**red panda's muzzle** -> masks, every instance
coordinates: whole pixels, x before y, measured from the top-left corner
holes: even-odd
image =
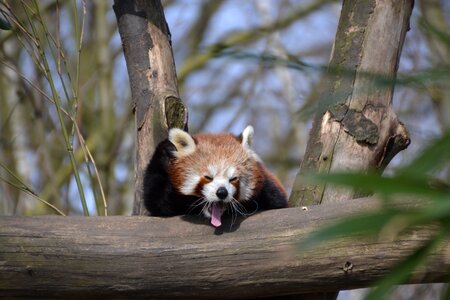
[[[221,200],[223,200],[227,198],[228,194],[228,190],[224,187],[219,187],[216,192],[216,196]]]

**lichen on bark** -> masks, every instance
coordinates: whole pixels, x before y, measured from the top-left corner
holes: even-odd
[[[358,143],[362,143],[370,145],[374,145],[378,143],[379,137],[379,129],[377,125],[369,119],[365,117],[363,113],[352,109],[349,109],[346,114],[342,121],[343,127],[346,132],[355,138]]]
[[[343,192],[328,185],[302,182],[303,175],[320,172],[326,173],[345,170],[364,171],[372,168],[382,170],[393,156],[409,144],[409,138],[406,130],[401,130],[401,124],[392,111],[393,84],[379,85],[380,78],[394,82],[398,65],[399,57],[409,22],[413,4],[412,0],[397,1],[355,0],[346,0],[343,5],[330,64],[324,77],[324,83],[303,161],[293,186],[289,206],[319,204],[327,200],[340,201],[353,198],[355,194]]]

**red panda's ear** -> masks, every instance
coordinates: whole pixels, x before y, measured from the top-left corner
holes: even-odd
[[[244,130],[241,134],[240,136],[241,142],[241,144],[245,151],[254,159],[261,162],[261,160],[257,154],[252,150],[253,142],[253,137],[254,131],[253,127],[249,125]]]
[[[191,135],[190,135],[186,132],[180,129],[176,128],[172,128],[169,132],[169,136],[168,138],[171,143],[175,146],[177,151],[173,153],[177,158],[178,158],[192,154],[196,149],[196,145],[194,140]]]
[[[253,136],[254,130],[252,126],[250,125],[249,124],[244,130],[241,135],[241,143],[244,148],[248,150],[250,150],[253,144]]]

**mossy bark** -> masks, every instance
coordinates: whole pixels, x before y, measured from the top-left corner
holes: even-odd
[[[354,198],[357,194],[353,191],[326,185],[302,183],[301,175],[321,172],[382,170],[397,153],[408,146],[410,140],[407,131],[392,110],[392,97],[399,60],[406,33],[409,27],[409,20],[413,6],[413,0],[366,0],[362,1],[346,0],[343,5],[329,68],[323,82],[323,87],[300,172],[295,181],[290,199],[290,206],[319,204],[328,201],[339,202]]]
[[[187,109],[179,98],[176,73],[171,44],[170,33],[160,1],[114,0],[114,9],[117,18],[119,31],[122,41],[129,76],[137,130],[136,141],[135,180],[135,198],[133,208],[133,215],[146,215],[147,211],[143,205],[142,197],[143,191],[142,187],[144,171],[157,144],[167,136],[168,129],[172,127],[187,128]]]

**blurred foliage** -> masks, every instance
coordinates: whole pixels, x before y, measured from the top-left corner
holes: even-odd
[[[1,19],[5,28],[10,24],[12,30],[0,32],[0,161],[10,172],[0,169],[0,213],[31,215],[51,213],[55,211],[48,204],[53,205],[66,214],[107,214],[124,214],[129,213],[132,201],[134,129],[133,112],[125,63],[112,7],[105,1],[12,1],[0,0]],[[319,54],[315,49],[309,57],[317,57],[325,63],[331,45],[339,10],[338,1],[322,0],[299,3],[284,0],[279,2],[249,1],[242,5],[232,1],[164,1],[167,19],[171,29],[175,56],[179,72],[180,94],[190,109],[190,128],[194,131],[232,131],[238,134],[249,122],[257,129],[256,149],[271,166],[277,166],[279,177],[289,186],[300,159],[301,148],[305,145],[307,133],[306,126],[299,127],[290,125],[301,105],[294,77],[302,76],[301,94],[306,94],[320,76],[319,72],[293,73],[281,65],[268,69],[264,63],[235,61],[220,55],[223,49],[254,49],[263,54],[273,53],[281,57],[287,52],[283,40],[297,34],[294,28],[307,26],[309,17],[330,18],[328,27],[320,26],[327,37],[307,44],[321,49]],[[20,179],[23,184],[10,184],[16,181],[11,174]],[[30,194],[29,190],[39,197],[40,201]]]
[[[450,104],[448,80],[450,75],[450,30],[443,1],[419,1],[422,15],[414,14],[412,20],[416,20],[421,32],[425,34],[427,52],[427,63],[407,73],[400,72],[395,82],[396,86],[410,89],[419,95],[427,93],[431,100],[437,116],[436,122],[441,131],[435,138],[430,139],[420,147],[420,151],[410,155],[410,162],[401,164],[388,170],[385,175],[377,173],[362,173],[355,171],[351,173],[309,175],[303,179],[326,184],[333,184],[358,190],[363,194],[375,194],[382,200],[381,209],[348,217],[313,233],[300,242],[301,249],[316,247],[320,244],[335,238],[356,236],[366,238],[373,237],[380,241],[386,240],[391,241],[400,235],[421,227],[433,228],[433,237],[421,245],[412,253],[397,263],[387,275],[374,283],[375,287],[367,292],[364,299],[403,299],[405,292],[398,289],[394,291],[394,286],[406,282],[413,271],[425,264],[431,253],[436,250],[444,251],[450,234]],[[412,113],[411,118],[415,118],[418,123],[407,125],[413,134],[413,143],[418,141],[414,141],[415,125],[419,125],[424,129],[428,127],[420,122],[421,116]],[[450,299],[450,290],[446,284],[439,298]],[[408,55],[410,50],[406,47],[403,57]],[[433,294],[433,288],[430,288],[429,296]],[[420,285],[409,289],[419,289]],[[427,126],[432,126],[427,119]],[[428,297],[425,292],[424,299]]]
[[[110,214],[121,214],[129,212],[132,195],[134,126],[127,75],[114,15],[110,4],[103,1],[11,1],[1,0],[1,19],[11,24],[13,31],[0,31],[1,92],[0,147],[2,163],[31,186],[41,198],[60,207],[67,214],[80,214],[83,210],[73,172],[78,169],[91,214],[101,213],[102,185]],[[241,5],[232,1],[195,1],[165,1],[166,17],[171,28],[175,56],[180,74],[180,92],[190,111],[190,128],[194,131],[232,131],[238,133],[250,122],[256,129],[255,149],[289,188],[292,183],[306,145],[309,124],[314,110],[321,73],[326,67],[339,15],[340,2],[336,1],[307,1],[300,4],[295,1],[248,1]],[[410,153],[416,153],[428,141],[438,135],[450,118],[447,98],[449,69],[446,56],[439,52],[447,43],[448,29],[436,25],[437,17],[431,22],[417,7],[402,57],[397,84],[404,88],[397,91],[394,105],[412,134],[413,142]],[[51,212],[9,185],[0,184],[4,201],[1,210],[6,214],[35,214]],[[54,99],[60,99],[64,123],[59,122]],[[70,137],[68,148],[60,124],[66,124]],[[394,165],[410,160],[411,154],[399,155]],[[208,58],[194,68],[188,66],[204,54]],[[48,60],[49,74],[43,69],[42,52]],[[76,164],[75,168],[68,158],[72,147]],[[438,10],[448,14],[448,7],[442,3]],[[51,90],[48,74],[53,80],[56,93]],[[33,38],[33,23],[39,39]],[[96,179],[93,161],[100,175]],[[86,150],[90,150],[91,160]]]
[[[431,177],[437,171],[450,162],[450,131],[433,143],[409,164],[397,170],[393,176],[384,177],[379,174],[346,173],[336,174],[319,174],[305,179],[324,183],[341,185],[361,190],[365,193],[373,193],[382,199],[382,209],[373,212],[361,213],[344,219],[313,233],[300,242],[301,249],[315,247],[319,244],[335,238],[355,236],[367,238],[373,236],[378,240],[393,240],[399,235],[417,228],[419,226],[433,226],[434,230],[433,237],[400,262],[384,277],[378,282],[373,285],[377,286],[367,295],[365,299],[385,299],[393,286],[407,281],[411,273],[425,263],[430,253],[441,245],[446,245],[450,232],[450,186],[444,182]],[[398,201],[399,196],[404,197],[405,201]]]
[[[124,193],[129,193],[132,185],[126,176],[131,165],[132,141],[132,117],[131,110],[120,105],[127,103],[127,93],[117,100],[114,79],[114,64],[110,63],[121,54],[121,47],[111,48],[109,44],[115,33],[115,19],[108,18],[109,4],[103,0],[88,4],[84,1],[1,1],[0,8],[3,16],[11,25],[13,30],[9,33],[0,35],[0,102],[2,109],[0,116],[1,161],[4,173],[0,168],[2,204],[0,211],[7,214],[33,214],[50,213],[56,206],[66,214],[107,214],[107,204],[112,214],[124,213]],[[33,197],[42,201],[37,202],[27,197],[32,189]],[[15,178],[21,178],[21,185],[11,184]],[[122,150],[122,157],[116,156]]]

